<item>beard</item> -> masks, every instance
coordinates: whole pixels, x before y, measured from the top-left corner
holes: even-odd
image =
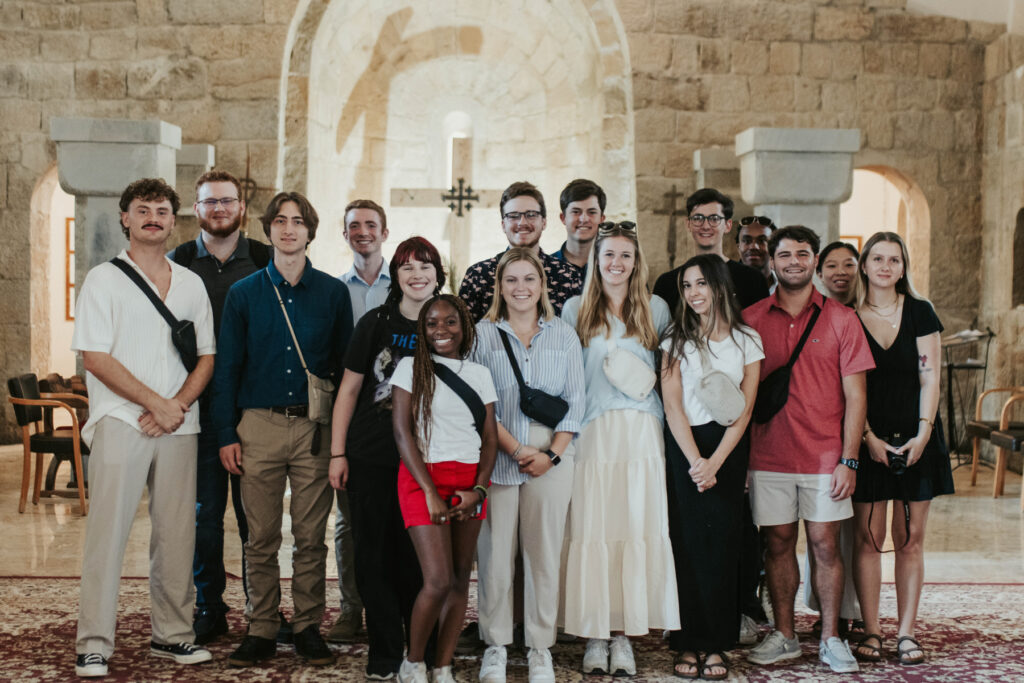
[[[220,238],[226,237],[238,230],[242,222],[242,215],[240,212],[231,223],[225,227],[221,228],[215,228],[211,226],[210,222],[202,218],[197,219],[200,228],[212,236]]]

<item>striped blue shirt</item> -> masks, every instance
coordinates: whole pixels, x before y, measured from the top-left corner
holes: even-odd
[[[541,319],[539,323],[540,329],[533,338],[529,349],[525,348],[505,319],[495,323],[483,320],[476,325],[477,341],[470,359],[485,366],[490,370],[498,396],[496,415],[502,426],[520,442],[525,443],[529,434],[530,419],[522,413],[519,407],[520,394],[518,385],[498,331],[503,330],[508,334],[510,343],[525,382],[529,386],[562,398],[568,402],[569,410],[554,431],[578,433],[585,408],[585,384],[582,351],[576,331],[556,316],[549,321]],[[520,485],[531,477],[521,472],[511,455],[499,449],[497,461],[491,479],[493,483],[504,485]]]

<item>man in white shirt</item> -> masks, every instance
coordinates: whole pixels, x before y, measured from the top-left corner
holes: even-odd
[[[118,256],[159,298],[178,321],[193,321],[199,362],[189,372],[172,341],[170,325],[144,291],[114,263],[103,263],[90,270],[77,297],[72,349],[81,354],[90,396],[90,417],[81,434],[91,450],[89,473],[91,507],[86,528],[76,649],[76,673],[82,677],[106,676],[114,645],[118,590],[126,542],[143,492],[148,485],[151,526],[150,581],[152,637],[150,654],[188,665],[211,660],[210,652],[193,644],[192,611],[192,551],[195,535],[195,495],[199,417],[196,401],[212,375],[215,347],[211,305],[200,277],[165,258],[166,246],[180,202],[175,190],[160,179],[141,179],[130,184],[120,198],[121,224],[130,246]]]

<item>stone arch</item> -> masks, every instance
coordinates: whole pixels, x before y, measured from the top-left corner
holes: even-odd
[[[1013,236],[1012,259],[1012,295],[1011,306],[1015,307],[1024,304],[1024,207],[1017,212]]]
[[[856,169],[853,195],[842,207],[840,229],[842,235],[854,234],[866,237],[882,228],[896,232],[906,241],[911,257],[911,275],[915,286],[923,295],[928,296],[930,282],[931,214],[926,197],[920,186],[908,175],[889,165],[874,164],[860,166]],[[847,207],[855,205],[859,200],[858,193],[857,172],[869,174],[899,197],[898,206],[894,207],[895,225],[877,226],[859,226],[859,231],[851,232],[849,224],[843,215]]]

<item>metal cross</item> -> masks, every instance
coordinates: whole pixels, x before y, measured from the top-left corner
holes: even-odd
[[[470,185],[464,185],[464,178],[461,177],[457,179],[458,185],[458,191],[453,185],[447,194],[442,194],[441,198],[443,202],[448,202],[448,207],[459,217],[463,217],[463,202],[465,202],[465,208],[468,212],[472,207],[471,202],[478,202],[480,199],[479,195],[474,193]]]
[[[666,206],[664,209],[656,210],[653,213],[657,215],[665,215],[669,216],[669,224],[667,238],[667,252],[669,259],[669,269],[673,269],[676,252],[676,217],[685,214],[685,206],[682,210],[676,208],[677,199],[686,197],[681,193],[677,192],[676,185],[673,184],[670,191],[663,194],[663,196],[666,200]]]

